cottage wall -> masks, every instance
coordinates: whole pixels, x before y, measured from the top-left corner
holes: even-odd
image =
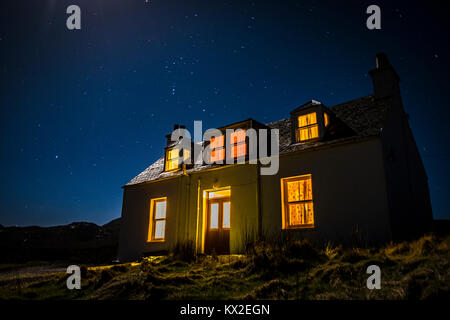
[[[138,258],[147,253],[163,253],[173,248],[177,240],[178,229],[180,225],[178,220],[181,216],[177,213],[180,209],[179,201],[181,201],[181,197],[177,197],[180,192],[180,177],[170,179],[141,185],[126,187],[124,190],[121,226],[118,256],[119,260],[123,261]],[[159,198],[162,197],[167,197],[166,222],[166,232],[165,241],[161,242],[147,242],[150,219],[150,203],[152,198]]]
[[[372,139],[356,143],[348,143],[310,152],[305,152],[280,157],[280,169],[277,175],[271,176],[262,176],[262,218],[263,232],[269,236],[279,234],[282,227],[281,178],[296,176],[306,174],[312,174],[313,201],[315,225],[314,229],[306,229],[284,230],[282,233],[295,237],[304,237],[320,242],[332,241],[349,244],[354,241],[370,244],[390,240],[390,230],[387,197],[380,139]]]

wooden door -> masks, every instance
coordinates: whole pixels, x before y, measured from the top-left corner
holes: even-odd
[[[210,199],[207,202],[207,227],[205,241],[205,253],[209,254],[213,253],[220,254],[229,254],[230,250],[231,204],[229,196],[224,198]]]

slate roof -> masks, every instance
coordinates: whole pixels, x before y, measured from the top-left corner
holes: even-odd
[[[360,140],[366,137],[379,135],[383,126],[384,121],[387,108],[390,103],[390,99],[375,100],[372,94],[364,97],[333,106],[327,109],[334,114],[350,128],[356,133],[349,137],[342,138],[326,141],[321,141],[306,143],[291,143],[291,123],[290,118],[280,120],[267,124],[270,128],[279,129],[280,148],[278,153],[283,154],[303,150],[344,141]],[[182,171],[172,172],[164,172],[164,155],[125,185],[128,186],[166,178],[181,175]],[[185,172],[194,172],[220,166],[215,164],[211,165],[201,164],[203,165],[196,165]]]

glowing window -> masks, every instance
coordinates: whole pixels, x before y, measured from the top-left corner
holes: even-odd
[[[223,228],[230,228],[230,202],[224,202],[223,205]]]
[[[302,176],[281,179],[282,188],[283,212],[283,228],[303,228],[314,227],[314,214],[313,207],[312,184],[311,174]]]
[[[246,137],[245,130],[238,130],[230,134],[231,148],[231,156],[232,158],[244,156],[247,154],[247,150]]]
[[[172,149],[168,149],[166,155],[166,171],[170,171],[175,170],[179,168],[179,150],[178,148],[174,148]]]
[[[312,113],[304,115],[298,117],[298,127],[296,131],[296,140],[299,141],[303,141],[315,138],[317,138],[319,135],[316,113]]]
[[[224,141],[224,135],[217,137],[213,137],[212,136],[210,145],[211,155],[211,163],[218,161],[224,160],[225,156]]]
[[[173,171],[179,169],[181,161],[180,149],[175,147],[167,150],[166,155],[166,166],[165,170],[168,171]],[[183,158],[185,162],[189,162],[190,156],[190,150],[184,148],[183,153]]]
[[[324,113],[324,126],[327,127],[329,123],[329,117],[327,113]]]
[[[219,203],[212,203],[210,207],[210,229],[217,229],[219,225]]]
[[[166,198],[160,198],[156,199],[152,199],[151,202],[150,223],[148,237],[148,241],[163,241],[165,237],[166,217],[166,207],[167,203]]]

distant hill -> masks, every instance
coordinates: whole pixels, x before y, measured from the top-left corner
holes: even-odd
[[[120,226],[120,217],[102,226],[86,222],[75,222],[68,225],[49,227],[40,227],[36,226],[24,227],[8,227],[0,226],[0,263],[22,262],[33,261],[71,261],[81,263],[95,263],[110,262],[116,258]]]

